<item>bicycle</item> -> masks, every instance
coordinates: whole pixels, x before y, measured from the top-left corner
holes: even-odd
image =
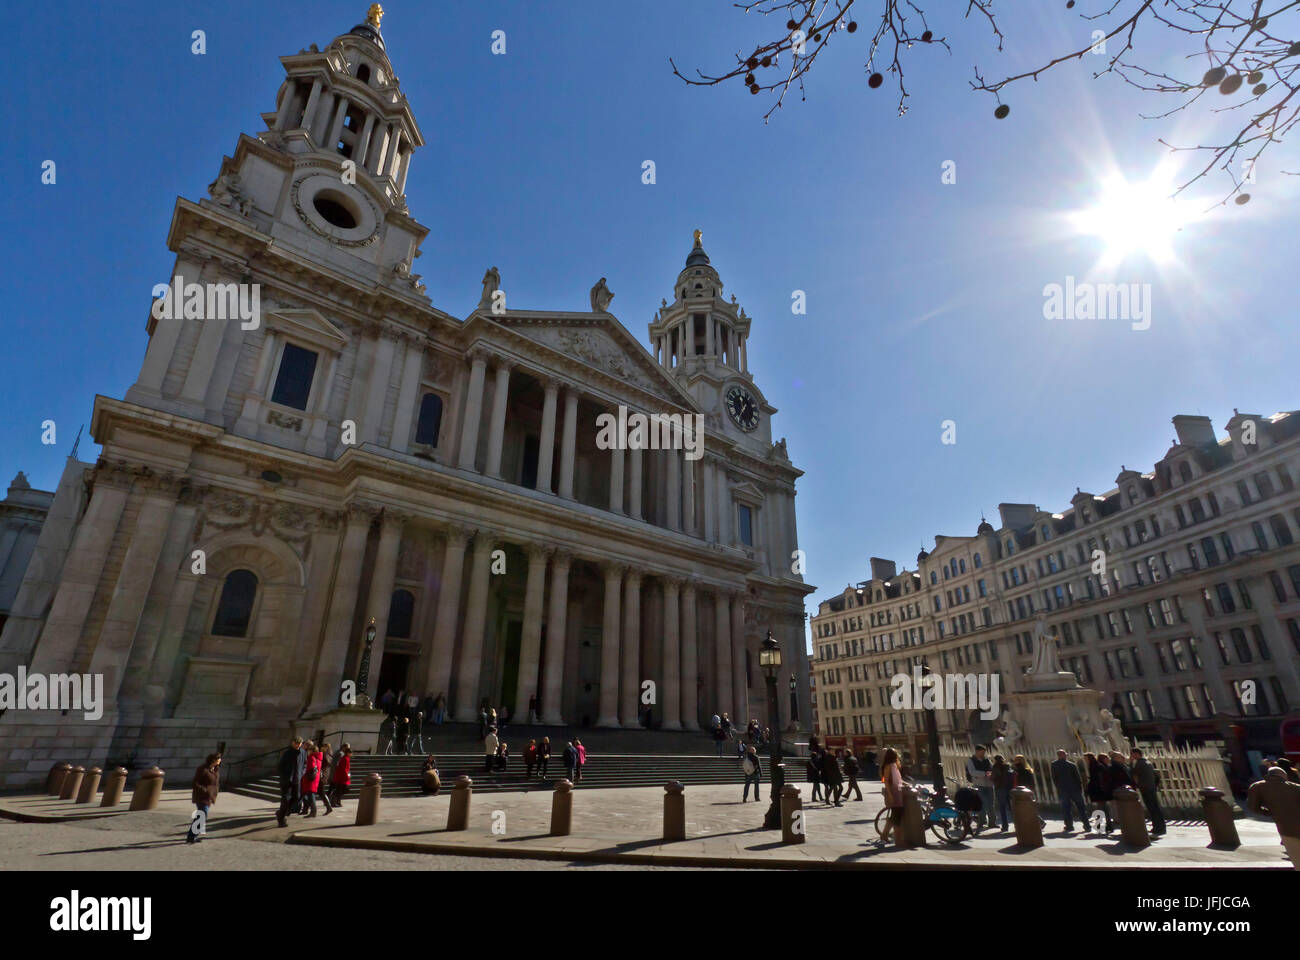
[[[922,785],[914,785],[922,812],[922,820],[937,838],[951,845],[959,845],[966,837],[976,834],[970,811],[958,809],[945,796],[939,801],[935,801],[933,789]],[[884,838],[884,825],[888,819],[890,811],[886,806],[877,814],[874,824],[878,837]],[[961,786],[955,779],[947,778],[956,785]]]

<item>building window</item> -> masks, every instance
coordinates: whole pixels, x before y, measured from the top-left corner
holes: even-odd
[[[1280,514],[1269,516],[1268,520],[1275,538],[1280,546],[1285,546],[1293,543],[1293,538],[1289,526],[1285,517]]]
[[[1252,600],[1245,584],[1243,580],[1237,579],[1236,584],[1238,593],[1241,599],[1242,605],[1244,609],[1252,609],[1253,605]]]
[[[1212,492],[1206,493],[1206,498],[1209,504],[1212,516],[1216,517],[1220,516],[1220,507],[1216,495]]]
[[[1280,681],[1277,677],[1270,677],[1269,682],[1272,690],[1277,713],[1286,713],[1289,708],[1287,699]]]
[[[1174,666],[1174,670],[1181,671],[1187,669],[1187,665],[1186,658],[1184,654],[1184,645],[1182,640],[1178,639],[1170,640],[1170,653]]]
[[[436,447],[438,443],[443,406],[442,398],[437,393],[425,393],[421,401],[415,439],[416,443],[432,447]]]
[[[1212,537],[1207,537],[1202,539],[1201,544],[1207,566],[1211,567],[1219,565],[1219,559],[1216,545]]]
[[[975,568],[978,569],[982,567],[982,562],[980,553],[976,552],[973,558]]]
[[[1161,622],[1165,626],[1171,626],[1173,623],[1173,615],[1170,603],[1168,599],[1163,598],[1159,601]]]
[[[1236,483],[1236,488],[1240,499],[1243,506],[1252,503],[1252,498],[1247,484],[1245,480],[1238,480]]]
[[[1215,585],[1220,610],[1225,614],[1230,614],[1235,612],[1236,606],[1231,591],[1226,583],[1220,583]]]
[[[251,571],[240,569],[229,573],[225,579],[211,630],[213,636],[246,638],[258,585],[258,578]]]
[[[1276,571],[1269,571],[1268,576],[1276,598],[1279,603],[1285,603],[1287,599],[1287,595],[1282,580]],[[1300,573],[1300,567],[1296,570]]]
[[[742,504],[738,506],[738,512],[740,536],[741,541],[745,546],[753,546],[752,527],[752,515],[750,507]]]
[[[1300,596],[1300,565],[1292,565],[1288,567],[1288,574],[1291,580],[1293,590],[1299,598]]]
[[[1189,463],[1185,460],[1179,462],[1179,473],[1180,477],[1183,482],[1191,482],[1193,478],[1193,472]]]
[[[1189,503],[1191,522],[1194,524],[1205,521],[1205,512],[1200,502],[1199,498],[1193,498]]]
[[[285,343],[271,399],[274,403],[302,410],[307,410],[315,368],[317,364],[318,354],[291,343]]]
[[[1127,692],[1126,697],[1131,714],[1131,719],[1135,721],[1142,721],[1144,718],[1135,692],[1131,691]]]
[[[1271,659],[1271,653],[1260,626],[1256,624],[1252,624],[1251,629],[1257,652],[1258,652],[1260,659],[1266,661]]]
[[[1248,663],[1252,662],[1253,658],[1247,642],[1244,630],[1237,628],[1232,628],[1230,632],[1232,639],[1234,648],[1239,662],[1244,663]]]
[[[1223,665],[1230,665],[1230,659],[1228,653],[1227,647],[1220,632],[1215,632],[1214,637],[1219,654]]]
[[[1262,524],[1257,521],[1252,522],[1252,531],[1256,539],[1257,547],[1260,551],[1264,551],[1268,550],[1268,541]]]
[[[1153,645],[1156,652],[1159,665],[1161,672],[1166,674],[1170,671],[1163,644],[1157,642]]]
[[[1229,534],[1225,533],[1220,537],[1224,550],[1225,560],[1229,562],[1233,560],[1235,556],[1235,551]]]

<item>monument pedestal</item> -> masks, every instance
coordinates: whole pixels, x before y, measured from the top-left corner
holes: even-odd
[[[1065,749],[1071,753],[1082,752],[1089,748],[1079,740],[1070,723],[1070,717],[1082,712],[1090,717],[1096,716],[1102,695],[1100,691],[1076,686],[1072,689],[1033,691],[1005,694],[1002,698],[1014,712],[1023,728],[1027,744],[1044,750]],[[1070,680],[1074,682],[1074,674],[1068,674]]]
[[[333,741],[331,745],[336,751],[342,742],[349,743],[354,754],[374,754],[378,752],[381,726],[388,720],[386,714],[378,709],[356,706],[340,706],[326,713],[300,719],[293,722],[294,733],[312,739],[321,729]]]

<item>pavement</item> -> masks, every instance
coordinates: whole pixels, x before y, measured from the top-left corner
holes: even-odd
[[[804,807],[807,843],[783,845],[779,832],[760,829],[767,803],[740,802],[740,785],[686,788],[687,840],[662,843],[663,790],[658,788],[574,789],[571,836],[549,837],[552,792],[485,794],[472,800],[468,830],[446,831],[450,796],[381,800],[379,824],[355,826],[356,796],[329,816],[291,818],[286,829],[275,825],[273,804],[224,792],[209,817],[207,841],[184,852],[201,851],[202,869],[291,869],[310,865],[321,855],[336,854],[332,869],[389,868],[400,857],[402,862],[441,869],[435,863],[499,861],[493,869],[538,869],[569,864],[633,867],[804,869],[997,869],[1023,867],[1062,870],[1128,868],[1141,870],[1217,868],[1292,869],[1271,822],[1247,816],[1236,821],[1242,845],[1235,849],[1211,848],[1204,822],[1171,821],[1167,835],[1143,849],[1130,848],[1117,838],[1063,833],[1061,821],[1049,819],[1041,849],[1020,849],[1013,834],[988,831],[953,848],[928,836],[929,846],[906,851],[877,846],[873,819],[882,806],[880,797],[864,793],[864,801],[847,801],[840,807],[811,802]],[[171,848],[179,846],[192,812],[188,790],[168,790],[155,811],[127,812],[125,802],[114,811],[41,797],[0,797],[0,817],[32,824],[23,828],[0,821],[0,869],[84,869],[77,852],[117,853],[102,869],[184,868]],[[48,859],[59,850],[42,850],[42,835],[50,848],[65,846],[68,860]],[[147,853],[168,848],[156,864]],[[226,853],[226,845],[240,848],[241,854]],[[21,849],[3,841],[21,839]],[[80,845],[86,834],[99,839]]]

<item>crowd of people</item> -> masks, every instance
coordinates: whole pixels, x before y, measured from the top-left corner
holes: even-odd
[[[324,814],[329,815],[335,807],[340,807],[351,783],[351,747],[345,742],[335,754],[328,743],[317,744],[296,735],[279,758],[277,769],[282,800],[276,816],[279,827],[287,826],[287,816],[295,815],[311,818],[318,816],[316,801],[320,800],[324,807]]]
[[[739,735],[727,712],[713,714],[711,719],[710,732],[719,757],[725,756],[729,749],[728,744],[735,743],[735,756],[743,762],[748,746],[753,746],[756,750],[771,743],[772,735],[770,728],[764,726],[756,719],[750,718],[743,735]]]

